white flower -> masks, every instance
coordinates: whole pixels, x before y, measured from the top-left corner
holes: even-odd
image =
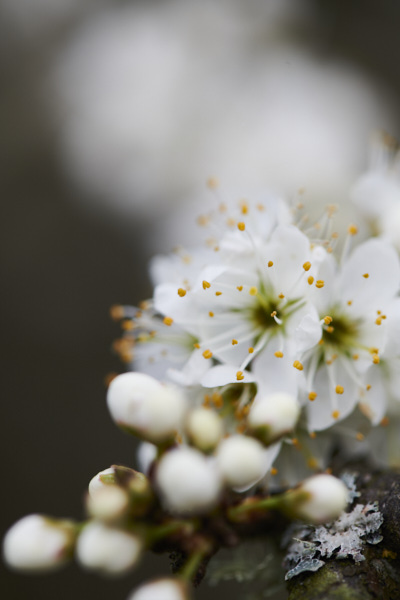
[[[133,568],[137,563],[142,551],[142,542],[138,537],[130,533],[107,526],[100,522],[93,521],[84,527],[77,540],[76,552],[77,558],[81,565],[87,569],[91,570],[100,571],[110,575],[123,573]]]
[[[185,582],[174,579],[166,578],[147,583],[143,585],[135,591],[129,596],[128,600],[188,600],[189,596],[187,586]]]
[[[140,373],[126,373],[116,377],[111,383],[108,390],[107,399],[108,406],[112,417],[117,424],[132,431],[150,441],[156,443],[164,441],[172,437],[181,426],[186,409],[186,401],[181,391],[175,387],[164,385],[148,375]]]
[[[265,474],[270,465],[266,452],[261,444],[253,438],[242,435],[235,435],[223,440],[218,447],[216,454],[217,465],[225,482],[231,487],[244,489],[258,482]]]
[[[223,434],[223,424],[222,420],[216,412],[210,409],[202,408],[198,408],[191,411],[188,416],[185,430],[192,444],[205,453],[212,450],[217,446],[221,439]]]
[[[331,475],[321,474],[306,479],[297,489],[287,494],[287,500],[291,515],[309,522],[317,524],[331,521],[339,517],[348,504],[349,498],[348,490],[344,483]]]
[[[107,486],[115,482],[115,470],[112,466],[100,472],[95,476],[91,480],[88,487],[88,492],[90,496],[95,496],[98,491],[103,490]]]
[[[86,501],[86,507],[89,514],[93,517],[101,520],[110,521],[115,520],[123,516],[127,513],[129,506],[129,498],[127,492],[123,489],[121,487],[109,485],[97,490],[94,494],[88,494]]]
[[[140,471],[146,475],[148,475],[151,466],[153,462],[157,456],[157,446],[148,442],[143,442],[139,444],[137,451],[137,460],[139,467]]]
[[[72,549],[75,536],[72,524],[66,521],[57,521],[37,514],[33,514],[23,518],[13,525],[7,532],[3,542],[3,553],[5,561],[12,568],[23,571],[48,571],[56,569],[64,564],[69,558]]]
[[[156,472],[156,484],[165,507],[173,513],[203,513],[214,507],[218,501],[221,489],[221,481],[219,473],[213,460],[204,456],[200,451],[187,447],[180,447],[167,452],[159,461]]]
[[[281,392],[265,396],[257,395],[249,413],[247,421],[250,428],[264,443],[269,444],[279,438],[293,430],[297,423],[300,413],[300,405],[294,396],[286,393]]]

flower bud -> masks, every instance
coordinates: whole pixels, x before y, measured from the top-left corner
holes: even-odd
[[[129,509],[129,496],[125,490],[118,486],[106,486],[102,489],[98,489],[93,495],[88,494],[86,501],[86,507],[90,516],[105,521],[112,521],[117,520],[126,515]]]
[[[13,525],[6,534],[3,543],[3,553],[5,562],[13,569],[24,571],[48,571],[53,570],[64,564],[70,557],[75,539],[75,527],[73,523],[68,521],[57,521],[37,514],[33,514],[23,518]]]
[[[294,429],[298,420],[300,413],[300,407],[295,397],[289,394],[281,392],[259,398],[257,396],[247,418],[248,426],[252,433],[265,444],[269,445]]]
[[[216,456],[217,464],[223,478],[228,485],[233,488],[240,488],[249,487],[261,479],[265,473],[266,469],[264,458],[264,448],[256,439],[242,435],[234,435],[223,440],[218,447]]]
[[[156,483],[163,502],[167,509],[174,513],[203,513],[215,506],[218,500],[221,489],[221,483],[220,476],[212,459],[205,457],[202,453],[195,449],[187,447],[180,447],[167,452],[161,459],[157,467],[156,476]]]
[[[151,466],[153,462],[157,456],[157,448],[155,445],[148,442],[141,442],[138,447],[137,452],[137,459],[139,467],[142,473],[148,475]]]
[[[90,496],[94,496],[98,491],[104,489],[106,486],[115,484],[115,472],[113,466],[100,472],[95,476],[92,479],[89,484],[88,491]]]
[[[186,582],[170,578],[163,578],[143,585],[135,591],[129,596],[128,600],[189,600],[189,592]]]
[[[314,524],[329,522],[339,517],[346,507],[348,503],[349,499],[348,489],[342,481],[328,474],[319,474],[311,477],[302,482],[299,487],[287,493],[283,498],[283,510],[292,518],[298,518]]]
[[[186,426],[186,432],[191,443],[203,452],[210,452],[217,446],[221,439],[223,434],[223,428],[222,421],[218,414],[212,410],[204,408],[197,408],[190,412],[187,419]]]
[[[179,389],[171,385],[165,385],[145,374],[131,372],[117,376],[111,383],[108,390],[107,399],[108,407],[112,417],[119,426],[132,432],[146,440],[157,444],[170,440],[182,424],[186,408],[185,398]]]
[[[78,538],[76,548],[77,559],[83,567],[89,570],[99,571],[110,575],[123,573],[133,568],[138,561],[142,550],[142,542],[137,536],[115,528],[110,527],[100,522],[93,521],[84,527]]]

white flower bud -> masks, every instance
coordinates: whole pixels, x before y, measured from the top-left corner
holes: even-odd
[[[218,467],[224,480],[230,487],[237,488],[249,487],[261,479],[265,473],[266,469],[264,457],[264,448],[256,439],[242,435],[234,435],[223,440],[218,447],[216,457]]]
[[[214,461],[195,449],[187,447],[180,447],[167,452],[161,459],[157,467],[156,476],[156,483],[164,504],[169,511],[176,513],[202,513],[214,507],[218,500],[221,489],[221,480]]]
[[[105,485],[103,489],[99,489],[93,494],[87,496],[86,503],[86,507],[88,512],[92,517],[108,521],[115,520],[126,514],[129,508],[129,497],[125,490],[117,486],[111,486]]]
[[[185,398],[179,389],[171,385],[166,385],[145,374],[129,372],[118,376],[111,383],[108,390],[107,399],[108,407],[112,417],[117,424],[132,431],[143,438],[154,443],[161,443],[172,437],[182,424],[186,408]]]
[[[140,471],[147,475],[153,462],[157,456],[157,447],[149,442],[143,442],[139,444],[137,451],[137,459]]]
[[[217,446],[221,439],[223,434],[223,426],[222,421],[218,414],[212,410],[204,408],[197,408],[190,412],[186,424],[186,432],[192,444],[204,452],[208,452],[213,450]]]
[[[107,574],[121,574],[133,568],[137,562],[140,556],[142,548],[142,541],[136,536],[115,528],[110,527],[100,522],[92,521],[84,528],[78,538],[76,548],[77,559],[84,568],[91,570],[100,571]]]
[[[95,476],[92,479],[89,484],[88,491],[90,496],[94,496],[98,491],[102,490],[109,485],[112,485],[115,481],[115,471],[113,467],[110,467],[100,472]]]
[[[331,521],[339,517],[348,504],[349,498],[348,489],[342,481],[328,474],[320,474],[307,479],[296,489],[288,493],[285,499],[285,503],[287,507],[286,512],[289,512],[291,516],[313,523],[318,524]]]
[[[170,578],[166,578],[158,580],[143,585],[129,596],[128,600],[188,600],[189,596],[187,586],[185,582]]]
[[[3,542],[3,553],[5,562],[11,567],[17,570],[28,571],[48,571],[56,569],[68,560],[75,538],[74,524],[67,521],[58,521],[36,514],[23,517],[8,530]]]
[[[268,445],[272,443],[284,435],[293,430],[298,420],[300,413],[300,407],[295,397],[287,393],[276,393],[260,398],[256,397],[253,405],[249,413],[247,421],[249,427],[262,442]]]

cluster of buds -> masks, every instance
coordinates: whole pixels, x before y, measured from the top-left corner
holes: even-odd
[[[137,373],[126,373],[115,378],[109,386],[107,402],[113,419],[123,429],[154,445],[153,459],[146,474],[121,466],[115,465],[100,472],[90,481],[86,498],[87,521],[79,523],[34,515],[23,518],[8,531],[4,540],[3,551],[5,560],[11,568],[23,571],[49,571],[61,566],[74,556],[80,565],[87,570],[113,575],[129,572],[137,565],[145,550],[177,551],[182,557],[182,567],[174,576],[147,583],[132,593],[128,600],[184,600],[190,597],[190,581],[195,581],[201,564],[209,559],[223,542],[220,531],[221,518],[225,521],[225,529],[239,542],[247,523],[269,520],[277,510],[286,517],[317,523],[329,521],[340,515],[347,503],[347,489],[341,481],[328,474],[315,475],[289,491],[271,494],[258,484],[269,471],[273,446],[295,427],[300,414],[294,397],[263,397],[254,402],[247,414],[247,428],[243,433],[230,432],[228,421],[212,407],[193,406],[179,388],[161,383],[148,375]],[[274,411],[271,406],[281,407]]]

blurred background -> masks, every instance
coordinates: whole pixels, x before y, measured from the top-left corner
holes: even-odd
[[[16,520],[31,511],[81,519],[83,494],[92,475],[114,463],[134,464],[133,441],[118,431],[107,415],[104,380],[108,372],[123,370],[110,347],[120,331],[107,314],[112,303],[135,304],[152,294],[146,266],[151,255],[192,237],[191,222],[207,200],[205,180],[214,175],[238,197],[253,190],[271,189],[294,198],[301,187],[311,207],[337,202],[347,216],[349,189],[354,179],[367,168],[369,142],[376,131],[385,130],[396,137],[400,135],[399,2],[389,0],[289,0],[146,0],[0,0],[0,145],[2,304],[2,454],[3,458],[1,534]],[[167,560],[149,558],[138,573],[120,580],[106,580],[80,572],[75,565],[48,577],[18,576],[0,567],[5,599],[126,598],[133,586],[158,567],[167,571]],[[240,587],[221,589],[232,598],[243,598]],[[197,597],[214,598],[218,593],[203,587]]]

